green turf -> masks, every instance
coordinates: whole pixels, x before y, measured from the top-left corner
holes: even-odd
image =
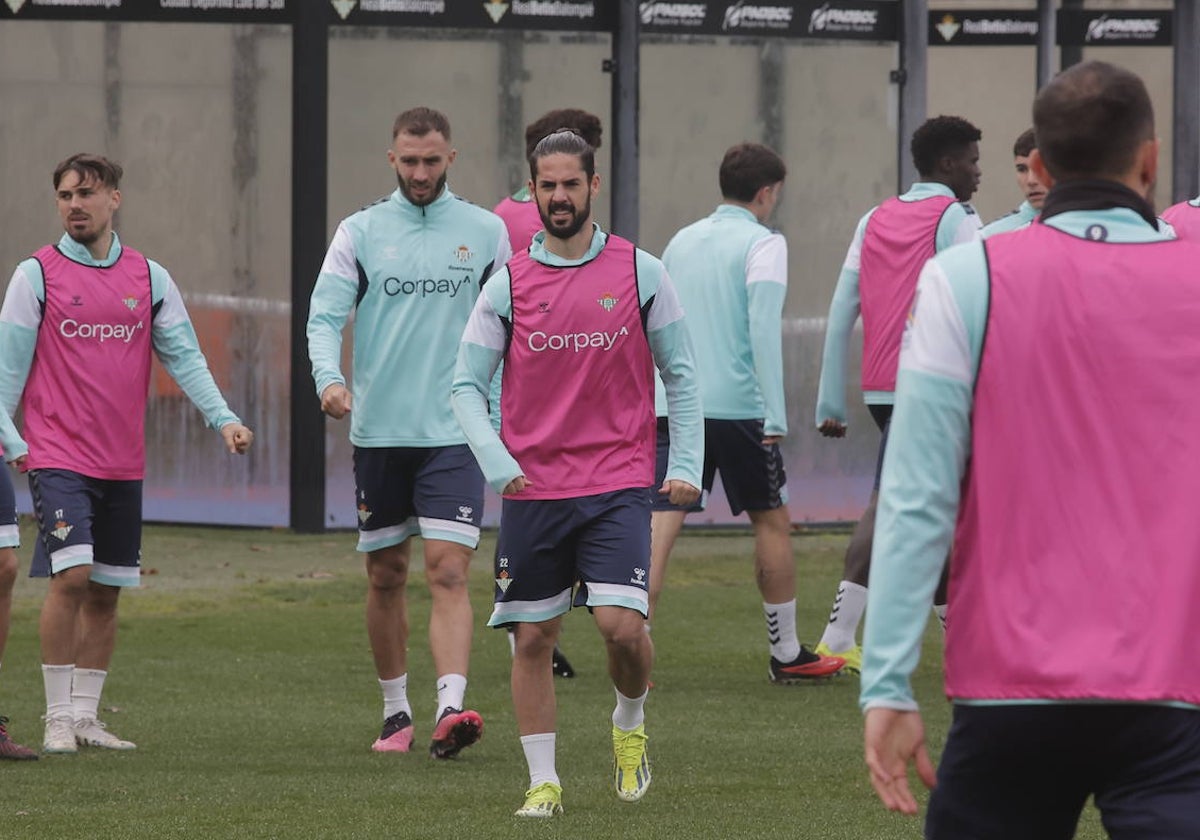
[[[381,704],[363,624],[364,575],[350,534],[305,537],[270,531],[153,527],[145,531],[143,587],[122,598],[118,651],[101,706],[112,731],[139,744],[138,751],[120,754],[96,750],[0,766],[0,838],[637,838],[845,838],[920,838],[920,821],[887,813],[873,797],[862,761],[856,677],[785,689],[767,683],[762,608],[752,581],[748,533],[684,533],[653,632],[658,656],[647,714],[655,782],[642,803],[620,803],[610,788],[612,686],[603,673],[600,641],[585,611],[568,615],[563,644],[580,676],[557,682],[559,704],[558,767],[564,786],[565,816],[546,823],[513,819],[527,781],[508,694],[509,647],[503,633],[483,627],[491,600],[490,536],[476,557],[471,586],[477,622],[468,699],[485,717],[485,738],[453,762],[433,762],[425,754],[435,699],[425,631],[429,601],[418,573],[410,597],[410,689],[418,727],[414,753],[378,756],[367,749],[378,730]],[[30,746],[40,746],[42,699],[35,626],[44,583],[23,578],[18,583],[11,638],[0,678],[0,711],[10,716],[12,737]],[[799,535],[794,541],[801,572],[801,635],[811,643],[819,636],[840,570],[845,534]],[[931,628],[916,683],[934,750],[941,749],[949,711],[940,694],[941,631]],[[1087,840],[1104,836],[1089,813],[1078,836]]]

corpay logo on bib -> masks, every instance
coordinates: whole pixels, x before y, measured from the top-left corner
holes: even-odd
[[[59,332],[65,338],[72,339],[77,338],[98,340],[101,344],[108,340],[116,340],[128,344],[132,339],[138,330],[142,330],[145,322],[139,321],[135,325],[121,324],[102,324],[81,323],[73,319],[66,319],[60,323]]]
[[[536,331],[530,334],[527,342],[529,349],[535,352],[552,351],[571,351],[576,353],[593,348],[610,351],[618,339],[629,334],[628,329],[623,326],[618,330],[612,333],[601,331],[586,333],[548,334],[542,331]]]

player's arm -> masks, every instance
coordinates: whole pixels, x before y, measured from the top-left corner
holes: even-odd
[[[496,249],[496,258],[490,267],[491,271],[485,273],[484,284],[492,277],[496,277],[505,266],[512,256],[511,244],[507,227],[502,224]],[[499,432],[502,420],[500,399],[502,376],[502,363],[493,376],[490,386],[488,402],[491,422],[495,430]]]
[[[153,318],[152,341],[155,352],[164,367],[196,407],[200,410],[209,426],[219,431],[230,452],[244,453],[252,443],[253,434],[230,409],[212,376],[179,290],[166,270],[155,261],[148,261],[151,275],[152,297],[157,311]]]
[[[983,238],[979,215],[959,201],[949,206],[940,219],[936,234],[935,245],[938,253],[954,245],[975,241]]]
[[[523,471],[505,447],[491,421],[488,412],[488,396],[493,378],[504,354],[508,338],[504,317],[511,319],[511,304],[507,268],[490,277],[476,301],[459,346],[451,393],[451,402],[454,413],[489,485],[498,492],[516,492],[524,486]]]
[[[704,453],[703,413],[695,371],[694,351],[678,296],[662,263],[638,251],[638,278],[640,302],[646,308],[646,325],[648,342],[662,381],[667,398],[670,448],[664,486],[674,504],[689,504],[699,497]]]
[[[787,242],[781,234],[772,234],[755,243],[750,250],[746,262],[747,299],[751,350],[758,384],[764,403],[764,434],[769,438],[782,438],[788,432],[783,376],[782,319],[787,289]]]
[[[4,458],[13,463],[27,456],[28,448],[11,419],[20,402],[33,360],[38,331],[42,318],[42,302],[44,298],[44,282],[39,262],[29,258],[18,265],[10,281],[0,312],[0,416],[0,444],[4,451]]]
[[[927,264],[920,277],[913,312],[903,340],[889,448],[884,463],[876,527],[864,641],[861,703],[865,711],[864,756],[873,788],[887,808],[909,814],[917,813],[917,802],[908,784],[908,768],[911,763],[927,788],[936,784],[936,773],[925,743],[924,726],[911,689],[911,675],[919,659],[920,643],[933,595],[953,537],[961,484],[970,449],[970,411],[987,310],[986,267],[981,246],[962,246]]]
[[[309,353],[317,395],[321,400],[323,411],[339,420],[351,409],[350,395],[340,366],[343,327],[359,299],[359,265],[352,236],[344,221],[338,226],[324,260],[310,299],[310,309],[306,329]]]
[[[861,312],[859,281],[862,243],[870,213],[860,220],[847,252],[834,292],[827,319],[816,407],[815,425],[827,436],[841,437],[845,434],[848,422],[846,400],[848,346],[854,325]]]
[[[864,642],[861,700],[864,709],[883,708],[910,711],[917,709],[909,679],[918,662],[921,640],[934,593],[952,541],[964,470],[970,453],[972,396],[987,308],[986,269],[981,245],[958,247],[927,264],[919,279],[915,307],[902,343],[899,374],[879,497]]]

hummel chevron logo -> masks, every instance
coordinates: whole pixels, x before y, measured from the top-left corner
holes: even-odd
[[[765,613],[767,619],[768,633],[768,639],[771,644],[776,644],[781,640],[780,625],[777,613]]]

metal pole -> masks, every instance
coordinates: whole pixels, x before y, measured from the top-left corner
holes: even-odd
[[[902,193],[919,177],[911,158],[909,147],[912,134],[926,119],[927,105],[928,3],[924,0],[901,0],[901,30],[899,46],[900,69],[892,72],[892,81],[899,85],[899,111],[897,125],[898,192]]]
[[[1174,41],[1173,51],[1174,77],[1172,194],[1174,203],[1194,197],[1200,192],[1200,11],[1197,0],[1176,0],[1173,23]]]
[[[1062,45],[1060,55],[1060,65],[1061,69],[1066,69],[1076,64],[1081,63],[1083,59],[1082,55],[1083,47],[1080,45]],[[1065,10],[1069,9],[1078,10],[1083,8],[1083,0],[1062,0],[1061,6]]]
[[[759,56],[759,96],[758,111],[762,126],[761,138],[763,144],[774,150],[783,157],[787,157],[785,130],[784,104],[786,97],[786,67],[784,45],[782,39],[772,38],[763,43]],[[773,213],[771,221],[773,227],[782,228],[786,227],[786,207],[781,201]]]
[[[323,259],[326,240],[327,192],[328,70],[328,6],[312,1],[298,3],[292,39],[292,76],[291,349],[291,391],[289,524],[294,531],[316,534],[325,530],[325,424],[314,389],[307,350],[306,327],[311,293]]]
[[[619,0],[617,22],[612,44],[612,92],[611,101],[613,134],[614,140],[612,151],[612,232],[636,243],[639,232],[639,151],[638,130],[639,108],[639,36],[640,24],[638,0]]]
[[[501,140],[500,159],[504,180],[499,195],[508,195],[520,189],[529,178],[529,167],[525,155],[525,127],[523,93],[524,89],[524,31],[514,30],[500,33],[500,56],[498,86],[499,96],[499,131]]]
[[[1055,52],[1057,44],[1057,18],[1054,0],[1038,0],[1038,28],[1036,90],[1039,90],[1049,82],[1056,73]]]

